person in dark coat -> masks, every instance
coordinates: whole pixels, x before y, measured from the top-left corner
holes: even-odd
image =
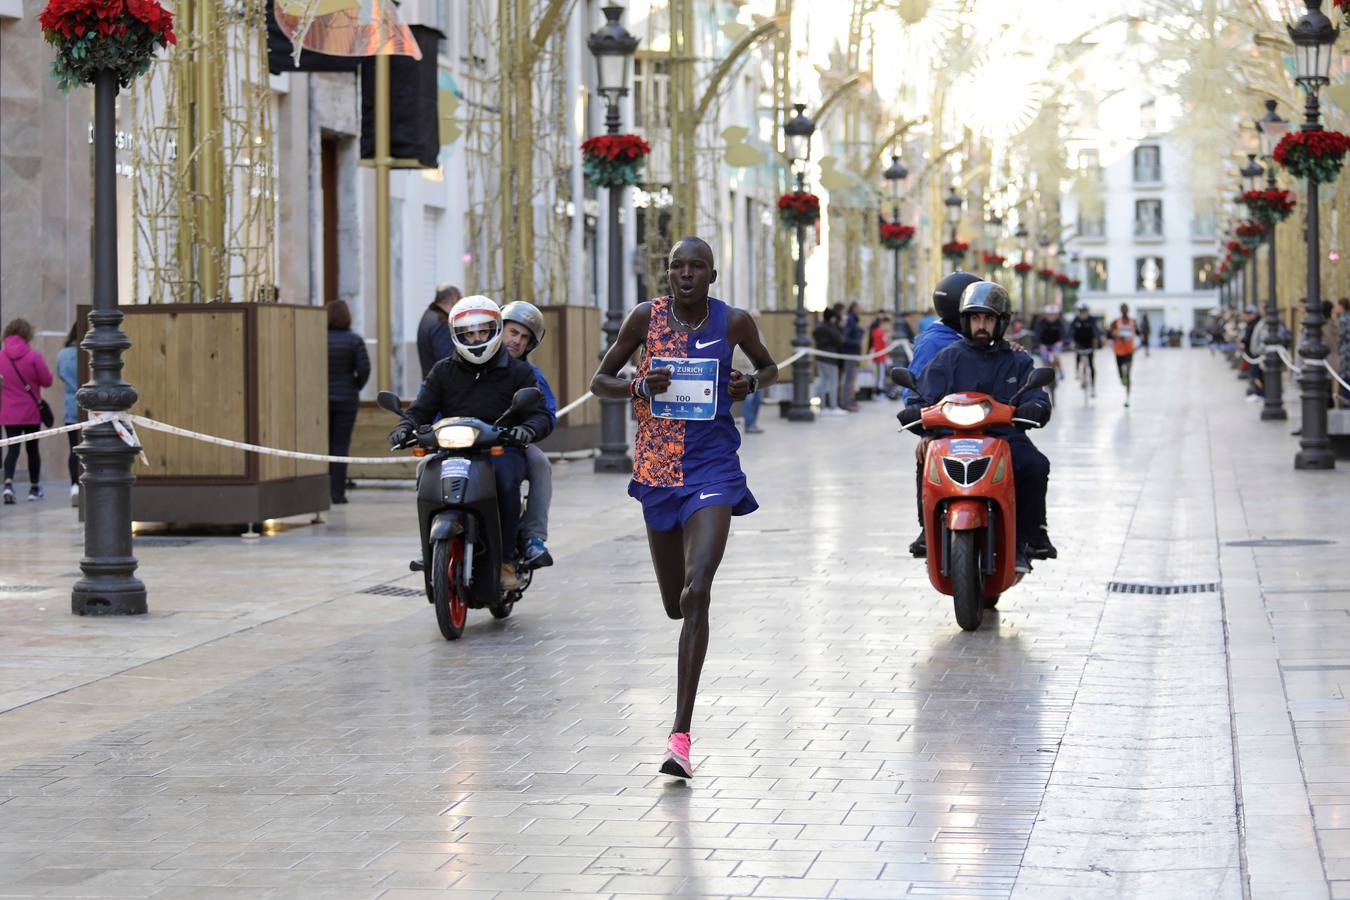
[[[437,361],[454,355],[455,351],[448,324],[448,312],[462,297],[459,287],[442,283],[438,288],[434,299],[424,312],[419,323],[417,333],[417,348],[423,381]]]
[[[370,364],[364,340],[351,329],[351,315],[348,305],[342,300],[327,303],[328,326],[329,440],[329,455],[348,456],[359,402],[359,393],[369,379]],[[347,464],[332,462],[330,466],[330,496],[333,504],[348,503],[346,496]]]

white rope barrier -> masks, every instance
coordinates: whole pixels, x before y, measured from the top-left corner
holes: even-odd
[[[1343,389],[1350,392],[1350,384],[1338,374],[1332,366],[1324,359],[1311,361],[1311,363],[1325,368],[1328,372],[1331,378],[1337,382]]]

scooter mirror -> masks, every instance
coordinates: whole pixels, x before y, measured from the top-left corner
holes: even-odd
[[[380,391],[377,395],[377,406],[396,415],[402,415],[402,410],[400,399],[396,393],[389,391]]]
[[[542,391],[536,387],[527,387],[519,390],[514,394],[510,405],[509,414],[519,414],[533,411],[541,405],[543,401]]]
[[[1050,385],[1055,379],[1055,373],[1053,368],[1047,367],[1041,367],[1033,370],[1026,383],[1026,389],[1031,389],[1044,388]]]
[[[906,368],[900,367],[895,367],[890,370],[890,380],[896,385],[911,390],[915,390],[917,386],[917,382],[911,371]]]

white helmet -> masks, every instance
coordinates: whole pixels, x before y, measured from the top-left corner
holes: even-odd
[[[473,295],[459,299],[449,311],[449,325],[453,344],[460,357],[474,365],[485,364],[494,357],[501,345],[502,333],[502,321],[500,309],[492,299],[482,295]],[[489,331],[488,338],[470,343],[466,339],[468,333],[485,329]]]

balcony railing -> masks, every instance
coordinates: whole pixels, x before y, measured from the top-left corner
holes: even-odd
[[[1161,183],[1162,179],[1161,165],[1142,165],[1134,167],[1134,182],[1137,184],[1156,184]]]
[[[1136,238],[1151,239],[1160,239],[1164,236],[1162,223],[1154,220],[1136,220],[1134,227],[1134,234]]]

